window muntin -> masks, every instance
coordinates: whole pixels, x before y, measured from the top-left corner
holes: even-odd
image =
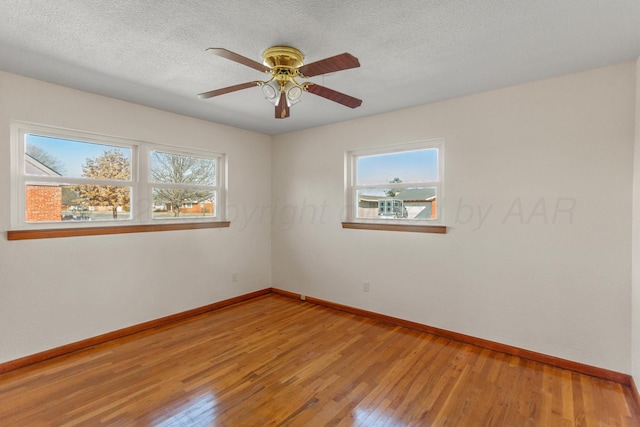
[[[356,151],[347,153],[347,183],[346,187],[347,221],[393,223],[442,224],[442,203],[437,203],[442,200],[443,146],[442,141],[438,140]]]
[[[14,122],[12,126],[12,229],[84,227],[132,225],[181,221],[224,221],[224,181],[225,155],[201,150],[182,149],[38,125]],[[187,197],[177,207],[179,215],[167,215],[159,210],[153,195],[162,192],[184,193]],[[154,155],[158,158],[170,158],[182,165],[191,162],[192,166],[171,178],[151,174],[160,170],[158,164],[153,161]]]

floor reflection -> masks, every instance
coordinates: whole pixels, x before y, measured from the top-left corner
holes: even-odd
[[[392,414],[386,414],[378,408],[374,409],[369,408],[361,409],[356,407],[353,411],[354,421],[354,426],[367,426],[378,425],[400,427],[405,425],[395,420]]]
[[[175,427],[180,426],[199,427],[215,425],[214,421],[216,417],[215,406],[216,408],[216,401],[215,397],[211,392],[207,392],[190,400],[179,412],[172,416],[155,424],[156,427]]]

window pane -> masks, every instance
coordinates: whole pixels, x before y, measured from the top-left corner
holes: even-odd
[[[174,183],[198,185],[216,185],[215,180],[215,159],[181,155],[156,151],[151,152],[151,159],[150,178],[152,182],[163,183]]]
[[[26,185],[26,222],[88,221],[105,220],[131,220],[130,208],[131,187],[83,185],[51,185],[30,184]]]
[[[393,189],[369,189],[357,191],[357,218],[385,218],[389,219],[394,218],[417,219],[436,219],[436,206],[437,202],[436,192],[436,188],[428,187],[420,187],[401,190]]]
[[[24,168],[27,175],[49,176],[58,177],[56,176],[79,178],[84,177],[102,179],[131,180],[131,149],[101,144],[49,137],[31,134],[27,134],[25,138],[25,161]]]
[[[162,188],[152,188],[153,200],[153,209],[152,218],[157,219],[162,219],[204,217],[216,217],[215,202],[216,193],[212,191]]]
[[[356,182],[357,185],[373,185],[397,182],[414,183],[436,181],[438,180],[438,150],[435,148],[421,150],[409,151],[378,155],[362,156],[357,158],[356,171],[357,169]]]

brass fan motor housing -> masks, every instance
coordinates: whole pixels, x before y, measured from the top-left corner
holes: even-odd
[[[265,50],[263,54],[263,63],[271,69],[271,73],[277,78],[280,76],[287,76],[294,77],[298,75],[298,68],[302,66],[304,57],[300,51],[294,48],[286,46],[275,46]]]

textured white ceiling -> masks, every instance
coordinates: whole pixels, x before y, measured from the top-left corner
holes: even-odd
[[[640,56],[640,0],[321,0],[264,0],[260,1],[174,0],[0,0],[0,69],[170,111],[268,134],[276,134],[317,126],[629,60]],[[262,50],[274,45],[290,45],[304,52],[306,64],[347,51],[360,59],[361,67],[309,79],[363,100],[362,106],[354,110],[307,93],[301,102],[291,108],[291,118],[276,121],[273,110],[257,87],[202,101],[196,93],[264,78],[262,73],[204,51],[209,47],[223,47],[260,62]]]

